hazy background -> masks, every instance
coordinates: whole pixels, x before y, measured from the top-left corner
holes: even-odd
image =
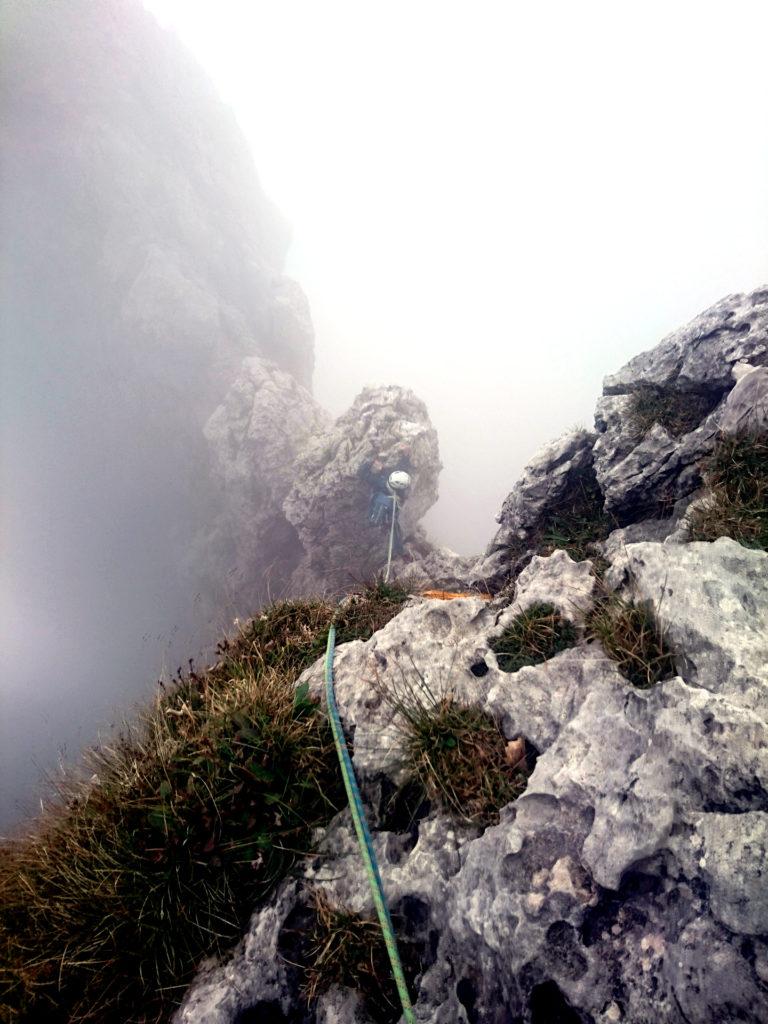
[[[413,387],[426,401],[439,434],[444,464],[440,502],[428,519],[436,538],[467,554],[484,546],[493,531],[493,515],[534,448],[577,421],[589,424],[602,377],[729,292],[748,290],[768,280],[768,78],[765,73],[768,8],[763,2],[499,2],[284,0],[145,0],[145,5],[186,41],[233,109],[253,149],[263,186],[294,227],[288,269],[308,292],[317,333],[315,393],[334,413],[342,410],[365,383],[392,381]]]
[[[145,6],[185,42],[232,108],[248,140],[264,189],[294,228],[288,269],[309,295],[317,334],[315,394],[334,414],[342,411],[365,384],[393,382],[413,387],[426,401],[440,437],[444,466],[440,502],[428,517],[433,537],[463,553],[480,552],[494,532],[493,517],[522,467],[539,444],[578,422],[589,425],[602,377],[729,292],[748,290],[768,280],[768,86],[765,70],[768,7],[763,3],[493,3],[212,0],[146,0]],[[4,454],[4,575],[0,598],[3,703],[0,712],[0,826],[28,803],[33,760],[48,767],[58,746],[72,754],[157,677],[196,649],[182,607],[196,597],[174,584],[175,554],[162,540],[154,519],[174,517],[174,493],[163,492],[161,478],[129,493],[120,458],[105,461],[73,401],[60,408],[52,398],[63,377],[82,373],[110,417],[122,381],[97,366],[79,367],[70,355],[78,337],[60,338],[55,324],[40,335],[60,345],[52,361],[21,325],[5,321],[3,329],[21,340],[5,365],[4,421],[21,424]],[[67,420],[84,478],[100,481],[119,518],[98,513],[49,441]],[[28,363],[40,363],[36,393],[13,388]],[[112,424],[116,451],[125,441],[120,420]],[[98,562],[83,559],[84,534]],[[48,320],[43,288],[39,319]]]

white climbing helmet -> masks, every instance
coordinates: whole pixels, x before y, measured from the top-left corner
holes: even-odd
[[[411,477],[407,472],[400,470],[396,470],[389,475],[388,482],[389,487],[394,491],[402,491],[407,489],[411,483]]]

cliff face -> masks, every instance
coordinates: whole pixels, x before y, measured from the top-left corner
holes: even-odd
[[[162,386],[164,396],[186,402],[187,415],[201,423],[233,378],[243,357],[259,352],[309,386],[313,361],[311,330],[302,293],[280,277],[288,240],[286,226],[259,188],[252,159],[232,115],[193,60],[134,1],[110,0],[96,5],[80,0],[63,3],[12,2],[4,13],[3,64],[3,202],[4,246],[13,278],[8,293],[20,315],[42,305],[59,332],[71,327],[82,346],[96,348],[126,373]]]
[[[26,396],[24,414],[9,416],[8,431],[24,429],[28,462],[56,463],[55,486],[61,519],[78,522],[84,504],[100,511],[99,519],[120,524],[128,504],[154,508],[152,528],[181,555],[198,525],[208,519],[215,495],[202,428],[249,356],[266,357],[305,388],[311,385],[313,338],[306,302],[298,286],[280,276],[288,239],[286,227],[260,189],[249,152],[233,118],[201,71],[135,1],[12,2],[4,13],[2,76],[3,127],[2,142],[3,310],[7,339],[7,387]]]
[[[448,602],[416,596],[372,639],[341,645],[334,660],[335,691],[373,829],[384,885],[397,926],[417,1020],[435,1024],[617,1024],[730,1024],[735,1020],[758,1024],[768,1019],[768,905],[764,880],[768,840],[768,539],[764,497],[768,492],[768,325],[764,318],[765,292],[729,298],[607,380],[593,432],[577,431],[545,447],[530,463],[503,505],[498,535],[468,575],[493,585],[498,594],[491,603],[472,596]],[[303,997],[301,929],[313,931],[318,897],[349,915],[371,916],[372,904],[349,813],[344,810],[325,831],[317,850],[253,915],[249,931],[226,965],[206,965],[175,1017],[179,1024],[225,1024],[254,1019],[308,1024],[399,1020],[399,1007],[377,1004],[364,980],[331,985],[312,1002]],[[528,774],[522,795],[501,804],[497,822],[476,824],[440,801],[406,799],[408,714],[442,699],[459,700],[492,716]],[[570,621],[569,640],[551,651],[528,646],[523,662],[511,663],[511,646],[527,615]],[[321,697],[323,664],[319,661],[300,678]],[[454,785],[448,768],[436,790]],[[628,627],[640,621],[643,641]]]
[[[311,386],[313,339],[307,304],[299,287],[281,275],[288,239],[286,226],[260,188],[249,151],[233,117],[196,64],[138,3],[127,0],[14,0],[4,5],[0,75],[0,223],[3,366],[0,414],[5,474],[12,483],[7,564],[16,608],[24,608],[24,644],[10,670],[27,706],[41,679],[52,678],[73,709],[72,721],[45,742],[41,737],[43,707],[36,707],[20,730],[42,764],[48,763],[56,743],[76,748],[117,701],[124,703],[160,672],[213,636],[194,595],[222,591],[221,567],[210,558],[189,583],[201,530],[220,509],[219,479],[202,429],[238,375],[244,358],[265,358],[298,388]],[[30,782],[26,751],[11,755],[2,772],[8,804]],[[78,638],[95,646],[87,665],[75,651]]]

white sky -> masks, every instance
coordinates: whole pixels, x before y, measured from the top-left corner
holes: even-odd
[[[280,0],[145,0],[145,5],[183,38],[231,105],[249,140],[264,188],[294,227],[288,269],[309,295],[317,334],[316,396],[333,412],[341,412],[367,382],[410,385],[426,400],[441,440],[444,468],[439,505],[429,516],[435,538],[465,552],[481,550],[494,531],[493,515],[535,447],[577,422],[590,424],[602,377],[728,292],[748,290],[768,280],[768,80],[765,55],[768,7],[764,2],[507,2]]]

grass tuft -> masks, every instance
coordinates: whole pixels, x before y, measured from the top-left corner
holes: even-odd
[[[576,627],[568,620],[563,618],[552,604],[536,602],[516,616],[502,634],[491,641],[490,646],[496,655],[499,667],[503,671],[513,673],[525,666],[531,666],[544,662],[577,642]]]
[[[676,674],[675,659],[650,603],[634,603],[610,594],[596,605],[588,619],[588,632],[591,637],[600,641],[605,652],[616,663],[620,673],[636,687],[646,689],[665,679],[671,678]]]
[[[495,718],[477,706],[459,700],[451,694],[435,695],[419,673],[415,686],[404,674],[402,687],[384,692],[383,696],[397,714],[402,738],[401,762],[407,777],[406,786],[416,785],[429,800],[435,802],[460,819],[484,827],[498,822],[500,809],[518,797],[524,791],[528,774],[524,740],[509,744]]]
[[[768,551],[768,433],[756,435],[725,436],[720,439],[712,455],[704,467],[705,479],[712,495],[690,512],[690,540],[711,541],[723,536],[731,537],[746,546]]]
[[[325,890],[316,890],[312,894],[313,925],[307,942],[307,980],[303,995],[308,1003],[313,1003],[320,995],[334,985],[351,988],[359,991],[376,1018],[395,1021],[400,1015],[398,996],[392,977],[388,955],[378,920],[374,918],[365,918],[343,906],[333,904]]]
[[[295,688],[296,677],[324,653],[328,626],[336,618],[340,642],[367,638],[397,612],[408,595],[401,588],[376,583],[351,596],[338,611],[323,601],[283,602],[267,609],[219,646],[220,661],[205,673],[182,676],[112,742],[88,753],[79,771],[70,772],[26,834],[0,845],[0,1017],[18,1024],[46,1019],[51,1024],[74,1024],[111,1019],[146,1024],[167,1018],[203,956],[222,952],[240,936],[255,902],[266,895],[310,845],[313,829],[325,825],[345,801],[330,726],[304,686]]]
[[[696,428],[715,407],[719,400],[719,395],[666,391],[647,385],[643,385],[631,393],[631,400],[628,412],[628,416],[638,435],[645,436],[656,423],[662,426],[672,435],[678,437],[688,433]]]
[[[0,882],[0,919],[11,963],[4,996],[22,1020],[98,1021],[118,1012],[122,1021],[162,1020],[169,997],[180,993],[202,955],[222,951],[239,937],[252,907],[286,872],[297,854],[309,848],[312,828],[326,824],[343,802],[330,728],[306,693],[294,689],[293,678],[270,668],[257,675],[246,668],[241,674],[215,680],[202,676],[165,696],[111,746],[91,751],[85,763],[88,774],[68,780],[33,832],[6,847]]]

